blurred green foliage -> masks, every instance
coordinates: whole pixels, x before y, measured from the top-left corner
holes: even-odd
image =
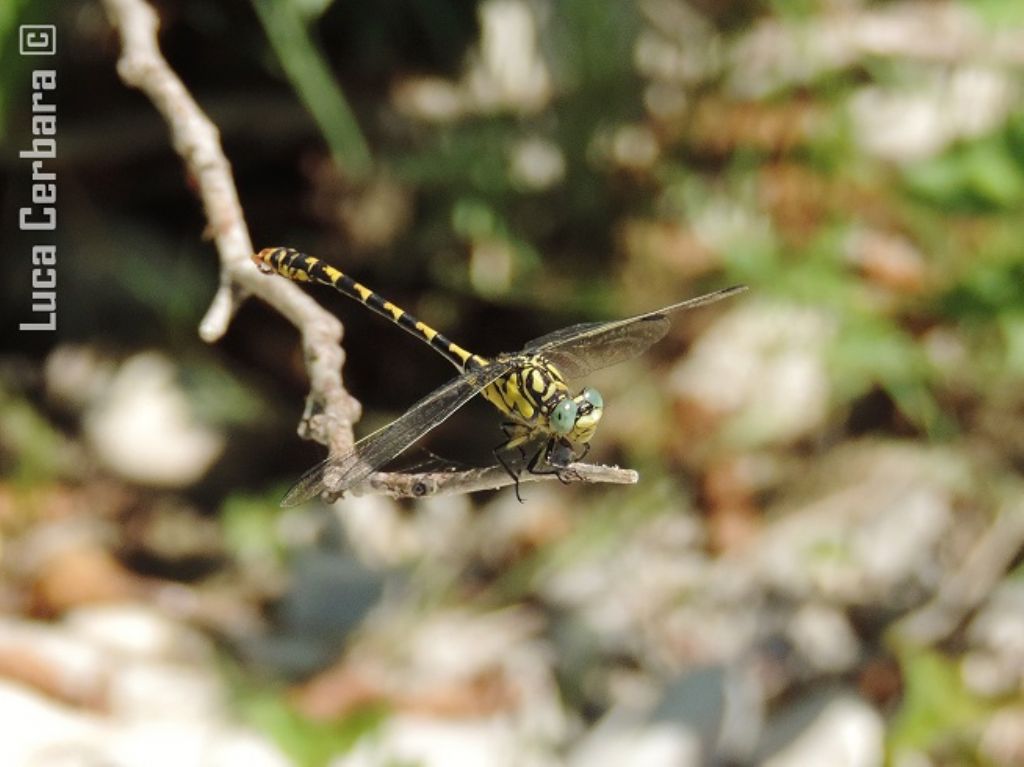
[[[992,708],[979,702],[963,684],[959,663],[929,649],[917,648],[905,648],[901,660],[906,688],[902,704],[890,727],[888,746],[890,757],[896,762],[912,753],[927,753],[940,755],[951,763],[975,763],[971,755],[978,728]]]
[[[252,0],[256,12],[284,70],[303,103],[313,116],[337,162],[354,179],[365,178],[371,169],[372,159],[368,145],[341,88],[331,75],[328,66],[311,37],[308,29],[309,17],[321,13],[326,5],[288,0]]]
[[[318,723],[300,714],[288,703],[283,691],[266,688],[260,691],[250,689],[240,693],[240,714],[253,726],[272,737],[286,754],[300,767],[323,767],[349,750],[362,737],[372,732],[386,719],[387,710],[377,707],[364,707],[338,721]]]
[[[1024,113],[1017,113],[1011,117],[1006,126],[992,134],[958,145],[945,153],[912,166],[906,170],[906,179],[910,192],[935,207],[953,212],[1000,212],[1018,210],[1024,202]]]

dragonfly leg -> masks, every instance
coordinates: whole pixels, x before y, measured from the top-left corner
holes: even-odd
[[[558,466],[551,462],[551,453],[556,444],[554,439],[550,439],[542,445],[539,450],[535,453],[527,465],[527,469],[531,474],[538,475],[547,475],[554,474],[564,484],[570,484],[563,474],[563,468]]]
[[[568,471],[567,467],[572,463],[582,460],[590,451],[590,443],[584,444],[582,451],[577,455],[572,445],[564,441],[558,441],[553,438],[547,442],[542,450],[544,454],[546,464],[551,469],[545,470],[537,467],[541,457],[540,453],[536,454],[527,468],[534,474],[556,474],[563,484],[570,484],[569,476],[577,476],[575,472]]]
[[[515,446],[518,450],[521,458],[525,463],[527,455],[523,446],[523,426],[514,422],[509,421],[501,423],[500,427],[507,439],[498,449],[502,448],[506,449]]]
[[[504,453],[509,447],[510,439],[492,449],[492,452],[499,464],[503,467],[514,483],[514,487],[516,498],[521,503],[525,502],[520,493],[520,487],[519,472],[514,470],[508,463],[504,457]],[[520,446],[520,453],[522,451]]]

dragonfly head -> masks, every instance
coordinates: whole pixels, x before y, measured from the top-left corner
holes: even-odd
[[[566,397],[559,401],[549,416],[549,424],[554,434],[565,439],[574,444],[585,444],[591,439],[603,412],[603,399],[596,390],[588,387],[583,389],[575,398]]]

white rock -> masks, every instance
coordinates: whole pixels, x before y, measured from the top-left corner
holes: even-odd
[[[175,379],[176,369],[171,361],[158,353],[143,353],[128,359],[114,375],[108,390],[88,410],[84,419],[84,432],[87,442],[107,467],[122,476],[136,482],[169,487],[187,486],[198,480],[220,455],[224,447],[224,438],[220,433],[198,421],[192,412],[186,395]]]
[[[716,320],[699,339],[689,355],[672,372],[668,385],[675,396],[698,403],[709,412],[727,416],[726,432],[748,447],[789,442],[817,430],[826,419],[831,387],[824,359],[826,346],[835,333],[835,322],[826,314],[816,309],[745,301]]]
[[[565,159],[560,147],[552,141],[538,137],[529,137],[518,142],[511,148],[509,162],[509,175],[513,182],[523,188],[535,191],[546,190],[560,183],[564,178],[566,167]]]
[[[666,723],[631,724],[616,722],[613,716],[592,729],[570,753],[567,760],[567,767],[696,767],[703,764],[701,746],[697,737],[682,727]]]
[[[0,644],[7,653],[20,653],[49,674],[47,681],[62,696],[83,702],[75,708],[16,684],[0,680],[0,765],[44,767],[83,767],[101,764],[113,767],[164,766],[184,767],[284,767],[290,763],[265,737],[234,724],[226,699],[226,693],[205,642],[198,642],[191,631],[148,614],[145,609],[98,608],[78,611],[74,619],[56,625],[12,620],[0,621]],[[114,626],[125,628],[129,637],[124,643],[110,635]]]
[[[413,716],[394,716],[379,731],[362,739],[351,752],[331,762],[331,767],[387,767],[398,764],[415,764],[419,767],[554,767],[560,763],[553,753],[546,752],[527,740],[506,720],[500,717],[463,721],[455,721]]]
[[[154,659],[174,659],[211,660],[213,654],[209,641],[193,629],[173,621],[156,610],[146,606],[135,604],[109,604],[81,608],[69,613],[64,622],[70,634],[87,641],[101,649],[124,656]]]
[[[801,599],[813,594],[827,601],[848,604],[893,604],[913,596],[914,587],[924,592],[934,588],[940,573],[939,555],[954,520],[954,501],[967,483],[968,467],[951,451],[922,448],[910,443],[866,441],[845,445],[817,463],[815,469],[769,512],[770,525],[765,531],[752,562],[763,582]]]
[[[874,709],[858,698],[850,696],[831,701],[807,729],[793,743],[763,762],[764,767],[879,767],[884,763],[884,743],[885,727],[882,718]]]
[[[0,719],[3,735],[0,739],[0,764],[16,767],[35,765],[46,767],[50,765],[83,765],[100,763],[99,745],[104,731],[103,724],[98,718],[61,705],[20,686],[0,681]]]

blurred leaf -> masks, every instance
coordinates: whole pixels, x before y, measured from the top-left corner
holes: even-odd
[[[200,355],[194,355],[183,368],[183,382],[195,412],[205,422],[226,426],[248,426],[267,418],[267,414],[275,412],[272,403],[258,394],[256,390],[234,376],[217,361]]]
[[[964,4],[978,13],[980,17],[991,25],[998,28],[1010,25],[1024,25],[1024,4],[1013,0],[963,0]]]
[[[1017,253],[1004,257],[989,259],[976,258],[967,272],[952,289],[939,299],[941,311],[948,316],[964,319],[990,319],[1007,312],[1015,312],[1024,307],[1024,262]]]
[[[5,0],[0,6],[0,144],[6,143],[9,133],[8,119],[12,97],[28,89],[29,85],[28,73],[32,57],[21,56],[19,52],[19,23],[38,23],[49,18],[52,12],[53,0]]]
[[[972,728],[980,722],[987,712],[986,708],[972,696],[963,683],[958,664],[937,652],[914,648],[904,650],[902,662],[906,690],[901,708],[893,720],[889,740],[890,755],[898,762],[901,754],[910,751],[928,751],[938,747],[949,748],[951,740],[974,739]]]
[[[316,722],[302,716],[289,705],[282,694],[267,690],[244,692],[240,701],[243,716],[254,726],[274,739],[283,750],[301,767],[323,767],[351,749],[357,740],[377,729],[386,718],[386,712],[380,707],[369,707],[358,711],[337,722]]]
[[[62,465],[67,463],[61,460],[65,453],[65,442],[60,434],[29,402],[0,392],[0,444],[4,452],[14,456],[13,470],[7,471],[16,481],[28,484],[39,484],[60,474]]]
[[[280,513],[276,502],[268,502],[267,497],[232,494],[223,504],[219,517],[226,545],[235,558],[244,562],[273,561],[283,561],[283,551],[278,530],[278,520]]]
[[[307,22],[313,21],[319,18],[333,5],[335,0],[291,0],[298,14]]]
[[[591,0],[560,0],[552,20],[553,49],[556,68],[561,74],[560,80],[574,89],[593,90],[602,84],[617,88],[627,87],[633,79],[632,53],[633,39],[640,26],[633,3],[604,3],[600,13],[595,13]],[[620,100],[606,101],[606,108]]]
[[[769,0],[769,5],[775,13],[787,19],[794,20],[807,19],[813,17],[815,13],[819,11],[821,3],[816,0]]]
[[[1007,131],[956,147],[948,152],[910,167],[905,172],[905,180],[911,193],[935,205],[954,211],[995,211],[1015,208],[1024,203],[1024,168],[1019,161],[1012,134]]]
[[[837,336],[829,354],[830,369],[837,396],[840,400],[848,402],[866,394],[876,385],[886,391],[904,416],[910,421],[934,437],[951,432],[953,427],[943,414],[929,387],[932,379],[932,369],[922,349],[915,340],[893,322],[882,317],[848,315],[844,329]]]
[[[300,98],[315,120],[339,167],[348,178],[359,179],[366,177],[372,170],[372,159],[368,145],[359,127],[354,114],[322,55],[311,38],[297,0],[252,0],[254,8],[283,69]]]
[[[1017,311],[1009,312],[1000,317],[999,323],[1006,348],[1006,369],[1012,374],[1019,376],[1024,376],[1024,314],[1018,306]]]
[[[452,229],[459,235],[467,239],[480,239],[498,236],[505,237],[506,233],[498,222],[496,213],[491,207],[478,199],[470,198],[464,198],[456,201],[452,211]]]

